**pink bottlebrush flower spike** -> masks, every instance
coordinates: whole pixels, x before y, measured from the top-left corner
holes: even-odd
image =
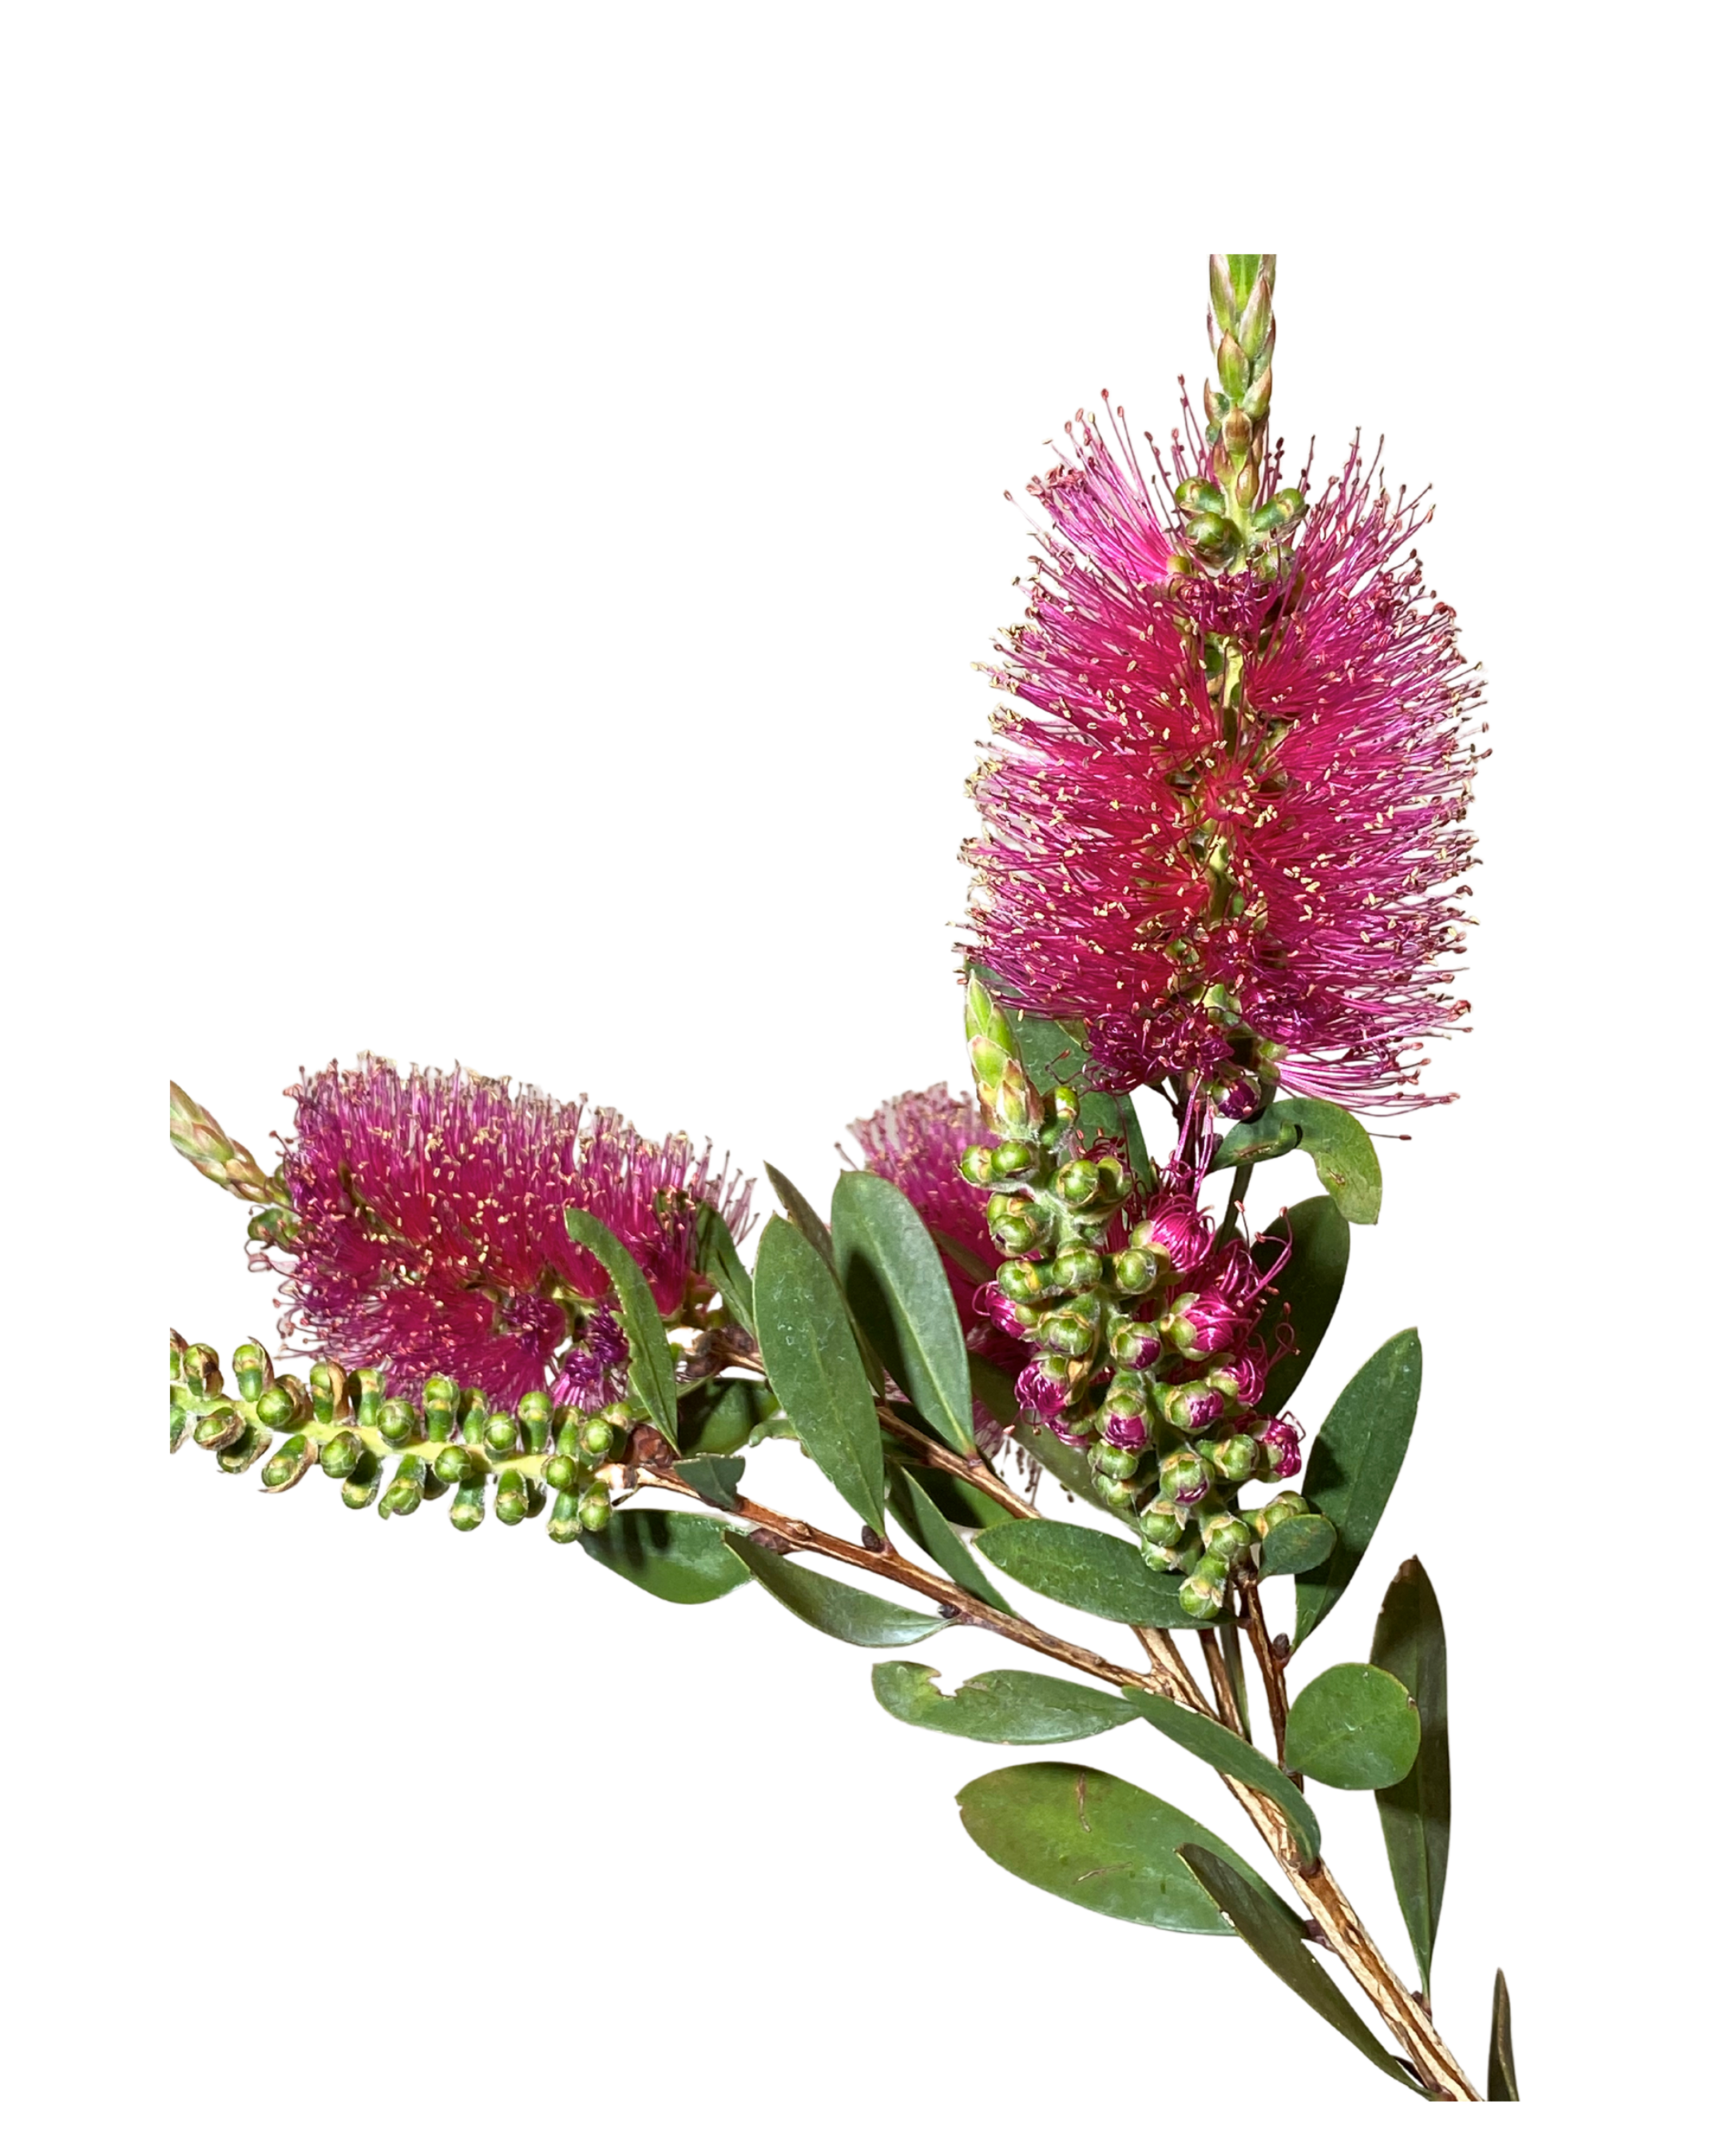
[[[1362,1109],[1416,1105],[1422,1041],[1456,1025],[1467,1008],[1450,994],[1474,843],[1464,824],[1476,756],[1465,723],[1479,690],[1457,650],[1453,612],[1429,597],[1409,542],[1430,512],[1387,491],[1357,445],[1291,544],[1221,574],[1199,568],[1165,488],[1147,484],[1117,416],[1114,442],[1081,418],[1061,464],[1030,489],[1048,518],[1023,625],[1011,633],[994,680],[1016,701],[993,717],[1000,746],[972,783],[985,829],[972,842],[973,950],[1013,1004],[1086,1023],[1097,1075],[1122,1091],[1189,1071],[1209,1084],[1229,1113],[1249,1112],[1257,1098],[1249,1067],[1260,1055],[1290,1089]],[[1177,444],[1173,478],[1188,498],[1192,460]]]
[[[680,1310],[694,1265],[696,1206],[708,1201],[740,1233],[750,1193],[680,1136],[649,1144],[614,1111],[562,1104],[538,1091],[461,1071],[408,1070],[367,1056],[352,1070],[331,1065],[292,1088],[296,1121],[281,1171],[297,1221],[289,1251],[267,1259],[286,1279],[284,1338],[297,1335],[347,1366],[381,1365],[398,1389],[441,1373],[505,1406],[549,1384],[555,1397],[590,1411],[622,1395],[626,1351],[603,1267],[564,1232],[564,1209],[577,1205],[605,1222],[640,1265],[664,1317]]]

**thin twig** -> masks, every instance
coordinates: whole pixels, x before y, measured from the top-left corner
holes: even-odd
[[[1200,1635],[1202,1648],[1215,1701],[1218,1717],[1236,1736],[1245,1738],[1245,1732],[1220,1644],[1213,1628],[1206,1628]]]
[[[1260,1671],[1268,1704],[1277,1766],[1286,1768],[1286,1736],[1287,1710],[1285,1669],[1268,1633],[1255,1574],[1248,1568],[1239,1576],[1240,1595],[1247,1620],[1248,1635]]]

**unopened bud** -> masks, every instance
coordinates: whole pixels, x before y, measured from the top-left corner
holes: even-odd
[[[223,1379],[219,1358],[213,1348],[203,1342],[184,1348],[182,1357],[182,1378],[187,1389],[198,1399],[212,1399],[221,1397],[223,1389]]]
[[[1056,1191],[1064,1203],[1076,1209],[1090,1205],[1095,1199],[1102,1183],[1102,1173],[1099,1163],[1092,1158],[1081,1158],[1065,1163],[1057,1173],[1055,1182]]]
[[[579,1517],[583,1529],[590,1533],[602,1533],[609,1524],[612,1509],[608,1494],[603,1486],[595,1486],[580,1500]]]
[[[253,1338],[237,1348],[232,1358],[237,1391],[246,1403],[255,1404],[274,1378],[273,1365],[267,1352],[259,1342]]]
[[[977,1144],[966,1148],[961,1156],[959,1168],[962,1178],[974,1187],[986,1188],[993,1178],[994,1154],[993,1148],[983,1144]]]
[[[1044,1299],[1053,1291],[1053,1282],[1049,1270],[1020,1260],[1014,1260],[1000,1265],[996,1276],[998,1285],[1005,1295],[1014,1302],[1033,1302]]]
[[[994,1149],[990,1178],[996,1183],[1021,1178],[1038,1166],[1039,1148],[1033,1145],[1008,1140]]]
[[[1078,1297],[1043,1318],[1038,1330],[1042,1342],[1067,1358],[1081,1358],[1091,1353],[1097,1338],[1099,1306],[1093,1295]]]
[[[289,1437],[264,1466],[261,1478],[265,1488],[275,1492],[294,1486],[309,1471],[316,1457],[307,1435],[303,1433]]]
[[[408,1455],[398,1460],[391,1480],[379,1502],[379,1517],[408,1516],[418,1508],[426,1493],[428,1472],[425,1462],[416,1455]]]
[[[1230,1513],[1223,1512],[1203,1523],[1201,1530],[1206,1554],[1229,1563],[1250,1548],[1253,1537],[1251,1531],[1245,1522]]]
[[[596,1460],[603,1460],[610,1454],[615,1435],[611,1425],[602,1418],[594,1416],[581,1424],[578,1441],[582,1452]]]
[[[303,1383],[290,1373],[285,1375],[254,1401],[259,1420],[272,1431],[295,1428],[310,1418],[311,1399]]]
[[[1090,1445],[1086,1455],[1093,1472],[1098,1475],[1106,1475],[1122,1485],[1133,1481],[1142,1463],[1137,1450],[1122,1448],[1099,1439]]]
[[[495,1505],[497,1519],[507,1527],[517,1524],[526,1517],[529,1508],[527,1481],[519,1470],[508,1469],[499,1476]]]
[[[367,1449],[362,1450],[343,1483],[341,1492],[342,1502],[349,1509],[358,1510],[367,1507],[379,1491],[382,1472],[382,1460]]]
[[[509,1456],[517,1450],[518,1430],[516,1417],[504,1413],[494,1413],[487,1416],[483,1427],[483,1444],[487,1451],[494,1455]],[[545,1421],[549,1424],[549,1402],[547,1399]]]
[[[519,1422],[522,1444],[528,1453],[537,1453],[543,1450],[547,1441],[552,1411],[552,1404],[547,1393],[539,1391],[525,1394],[517,1404],[516,1416]]]
[[[1187,1527],[1183,1520],[1169,1502],[1158,1497],[1139,1515],[1139,1529],[1145,1543],[1160,1550],[1169,1550],[1178,1546],[1185,1537]]]
[[[484,1475],[485,1463],[459,1445],[449,1445],[439,1450],[433,1464],[433,1471],[439,1479],[446,1483],[459,1484],[477,1474]]]
[[[576,1490],[583,1476],[580,1462],[571,1455],[562,1451],[553,1451],[545,1459],[544,1480],[550,1488],[562,1494]]]
[[[1237,1434],[1224,1440],[1202,1442],[1198,1449],[1220,1480],[1233,1483],[1243,1482],[1252,1476],[1259,1466],[1259,1446],[1252,1438]]]
[[[1225,1414],[1230,1404],[1224,1394],[1201,1380],[1182,1384],[1162,1384],[1155,1387],[1155,1403],[1158,1414],[1176,1430],[1194,1435],[1212,1425]]]
[[[1100,1286],[1105,1270],[1102,1256],[1095,1250],[1076,1245],[1062,1250],[1054,1260],[1050,1270],[1055,1286],[1069,1292],[1083,1292]]]
[[[1196,1505],[1209,1494],[1210,1480],[1204,1462],[1191,1451],[1178,1451],[1168,1455],[1161,1464],[1158,1482],[1158,1496],[1169,1504],[1189,1507]]]
[[[352,1382],[357,1396],[356,1419],[360,1427],[374,1428],[377,1426],[379,1411],[386,1396],[381,1372],[375,1368],[364,1368],[353,1372]]]
[[[426,1379],[421,1389],[426,1436],[433,1441],[445,1441],[454,1430],[460,1410],[461,1393],[453,1379],[446,1376],[434,1375]]]
[[[394,1447],[401,1447],[418,1442],[422,1433],[419,1413],[408,1401],[396,1396],[389,1396],[381,1403],[377,1412],[376,1425],[386,1442]]]
[[[1178,1592],[1182,1609],[1188,1616],[1199,1619],[1214,1616],[1220,1611],[1229,1568],[1225,1563],[1206,1555],[1199,1559]]]
[[[236,1475],[246,1471],[267,1451],[272,1441],[271,1433],[264,1428],[247,1429],[242,1437],[217,1453],[217,1465],[224,1472]]]
[[[1147,1252],[1134,1247],[1113,1253],[1109,1264],[1116,1290],[1125,1295],[1136,1296],[1147,1291],[1155,1278],[1155,1265]]]
[[[452,1526],[459,1532],[470,1532],[480,1525],[485,1518],[487,1479],[483,1472],[458,1484],[451,1500],[450,1519]]]
[[[358,1439],[345,1432],[338,1432],[323,1443],[320,1455],[320,1461],[325,1473],[334,1479],[346,1479],[353,1471],[366,1451]]]
[[[249,1426],[237,1408],[230,1403],[223,1401],[198,1419],[192,1430],[193,1441],[202,1449],[216,1452],[231,1445],[246,1434]]]
[[[1162,1341],[1156,1327],[1147,1323],[1133,1322],[1116,1326],[1110,1336],[1109,1345],[1111,1358],[1120,1369],[1136,1372],[1151,1368],[1161,1356]]]
[[[547,1532],[552,1540],[560,1544],[567,1544],[578,1539],[581,1532],[580,1507],[582,1500],[573,1489],[564,1489],[557,1494],[552,1504],[547,1526]]]
[[[319,1424],[331,1424],[337,1420],[345,1399],[347,1377],[340,1364],[326,1360],[314,1363],[309,1373],[309,1389],[314,1414]]]

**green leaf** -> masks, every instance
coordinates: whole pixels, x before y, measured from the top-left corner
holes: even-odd
[[[1033,1085],[1044,1093],[1064,1083],[1080,1095],[1079,1130],[1087,1142],[1103,1137],[1118,1143],[1139,1180],[1148,1183],[1153,1169],[1135,1109],[1129,1096],[1090,1089],[1086,1084],[1090,1062],[1086,1030],[1081,1021],[1061,1021],[1029,1013],[1009,1011],[1007,1015],[1019,1048],[1020,1059]]]
[[[1379,1218],[1382,1194],[1381,1167],[1371,1137],[1353,1116],[1340,1106],[1327,1101],[1301,1100],[1297,1102],[1298,1144],[1311,1155],[1320,1181],[1349,1221],[1356,1224],[1374,1224]]]
[[[618,1299],[622,1325],[630,1350],[629,1379],[648,1419],[674,1447],[679,1423],[674,1359],[653,1294],[638,1263],[611,1230],[588,1212],[570,1206],[563,1215],[568,1238],[591,1250],[606,1269]]]
[[[937,1247],[966,1278],[978,1286],[994,1279],[996,1270],[973,1251],[940,1229],[931,1227],[929,1231]]]
[[[1268,1416],[1280,1413],[1304,1377],[1332,1318],[1345,1280],[1351,1241],[1348,1223],[1332,1198],[1323,1196],[1300,1201],[1257,1240],[1253,1255],[1261,1270],[1273,1255],[1271,1244],[1291,1235],[1292,1251],[1274,1282],[1256,1332],[1268,1358],[1275,1356],[1284,1325],[1292,1330],[1295,1345],[1273,1363],[1257,1411]]]
[[[1016,1670],[997,1671],[970,1678],[949,1696],[937,1689],[937,1671],[909,1662],[878,1663],[872,1674],[875,1699],[891,1715],[913,1726],[982,1742],[1006,1744],[1040,1745],[1084,1739],[1132,1720],[1131,1709],[1111,1694],[1047,1675]]]
[[[915,1471],[919,1484],[946,1520],[965,1528],[982,1528],[995,1525],[1014,1516],[1007,1508],[973,1486],[945,1471],[933,1460],[917,1463]]]
[[[920,1612],[890,1602],[769,1552],[733,1529],[726,1533],[731,1549],[774,1599],[813,1628],[849,1644],[878,1650],[913,1644],[946,1628],[952,1620],[936,1613]]]
[[[768,1162],[764,1170],[788,1215],[820,1256],[844,1296],[832,1235],[814,1207],[788,1177]],[[846,1314],[872,1390],[878,1394],[884,1394],[884,1369],[878,1352],[846,1301]]]
[[[961,1453],[974,1453],[970,1384],[963,1330],[940,1256],[926,1226],[903,1192],[878,1176],[855,1170],[840,1175],[834,1194],[832,1233],[837,1272],[848,1304],[890,1372],[939,1435]]]
[[[1266,1966],[1385,2074],[1405,2088],[1419,2088],[1410,2074],[1378,2041],[1307,1945],[1300,1918],[1226,1852],[1220,1857],[1206,1844],[1183,1845],[1178,1852],[1219,1911],[1225,1912],[1235,1931]]]
[[[740,1509],[737,1490],[745,1466],[742,1460],[729,1458],[697,1457],[679,1460],[678,1477],[707,1503],[721,1511],[733,1512]]]
[[[1272,1528],[1262,1543],[1258,1572],[1260,1577],[1303,1573],[1323,1563],[1336,1547],[1337,1537],[1334,1527],[1320,1513],[1306,1513],[1283,1521]]]
[[[749,1582],[749,1573],[728,1547],[718,1523],[694,1513],[653,1509],[633,1502],[616,1511],[603,1532],[582,1534],[578,1545],[588,1555],[633,1584],[670,1603],[693,1604],[711,1601]]]
[[[1044,1425],[1028,1415],[1015,1424],[1004,1419],[1003,1427],[1012,1428],[1014,1442],[1031,1456],[1056,1483],[1111,1517],[1116,1517],[1096,1487],[1093,1474],[1085,1453],[1065,1444]],[[977,1393],[993,1410],[988,1394],[979,1382]],[[973,1374],[979,1358],[972,1357]],[[1004,1383],[1004,1373],[996,1373]]]
[[[892,1516],[922,1550],[956,1583],[1000,1611],[1010,1614],[1010,1607],[973,1556],[967,1544],[947,1521],[920,1476],[896,1461],[888,1468],[887,1506]]]
[[[1494,1983],[1490,2048],[1487,2076],[1487,2101],[1520,2101],[1512,2043],[1511,2004],[1506,1980],[1501,1968],[1497,1973]]]
[[[1281,1157],[1297,1148],[1300,1141],[1298,1123],[1276,1113],[1274,1105],[1252,1122],[1234,1124],[1222,1137],[1212,1154],[1209,1173],[1219,1173],[1248,1164],[1259,1165]]]
[[[1337,1545],[1327,1563],[1299,1580],[1296,1589],[1296,1648],[1312,1633],[1338,1600],[1355,1573],[1389,1500],[1406,1451],[1417,1411],[1422,1372],[1421,1348],[1417,1331],[1411,1328],[1393,1336],[1363,1365],[1339,1396],[1313,1445],[1302,1491],[1311,1506],[1329,1519],[1337,1530]]]
[[[775,1404],[768,1387],[750,1380],[718,1378],[706,1380],[682,1395],[679,1404],[679,1450],[685,1459],[693,1455],[726,1455],[739,1451],[748,1441],[754,1430],[773,1414]]]
[[[747,1271],[737,1251],[728,1224],[708,1203],[701,1202],[697,1211],[696,1268],[716,1286],[732,1322],[753,1337],[752,1286]]]
[[[850,1319],[831,1270],[803,1234],[777,1215],[763,1230],[754,1281],[757,1336],[769,1383],[809,1455],[855,1512],[879,1533],[885,1531],[883,1455],[874,1398],[852,1334]]]
[[[1123,1694],[1132,1712],[1210,1767],[1259,1791],[1274,1803],[1285,1817],[1305,1867],[1316,1863],[1321,1846],[1321,1825],[1309,1803],[1296,1785],[1260,1753],[1218,1722],[1158,1696],[1132,1691]]]
[[[1145,1565],[1137,1543],[1075,1524],[1043,1520],[1008,1521],[978,1535],[975,1546],[994,1565],[1026,1587],[1052,1599],[1111,1620],[1156,1628],[1195,1628],[1213,1620],[1192,1620],[1179,1607],[1178,1574],[1152,1573]]]
[[[1226,1937],[1230,1928],[1177,1854],[1183,1845],[1194,1845],[1239,1865],[1242,1860],[1189,1816],[1130,1783],[1100,1771],[1066,1763],[1045,1762],[1002,1768],[971,1782],[957,1794],[963,1825],[983,1851],[1017,1877],[1081,1907],[1121,1920],[1174,1931]]]
[[[1402,1780],[1377,1791],[1377,1805],[1396,1894],[1420,1970],[1422,1990],[1430,1995],[1432,1959],[1445,1887],[1450,1831],[1450,1784],[1447,1712],[1446,1647],[1441,1614],[1430,1581],[1416,1557],[1402,1564],[1389,1587],[1373,1636],[1372,1662],[1404,1683],[1418,1708],[1422,1739],[1413,1767]]]
[[[1344,1662],[1319,1674],[1289,1705],[1284,1752],[1290,1771],[1307,1775],[1333,1787],[1347,1789],[1381,1789],[1401,1781],[1413,1768],[1421,1742],[1420,1712],[1405,1685],[1395,1676],[1368,1664]]]

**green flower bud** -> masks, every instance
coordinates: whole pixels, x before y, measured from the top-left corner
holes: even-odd
[[[1173,1550],[1182,1543],[1187,1532],[1186,1525],[1173,1505],[1159,1497],[1139,1515],[1139,1529],[1145,1543],[1160,1550]]]
[[[990,1179],[998,1182],[1022,1178],[1034,1170],[1039,1163],[1040,1148],[1034,1144],[1009,1141],[999,1145],[993,1152]]]
[[[1226,1563],[1207,1555],[1198,1561],[1179,1589],[1178,1599],[1186,1615],[1200,1619],[1219,1614],[1229,1571]]]
[[[1145,1250],[1135,1247],[1113,1253],[1110,1262],[1114,1286],[1120,1293],[1136,1296],[1147,1291],[1153,1282],[1156,1270],[1154,1262]]]
[[[1082,1208],[1092,1203],[1101,1186],[1102,1178],[1099,1162],[1087,1158],[1081,1158],[1066,1163],[1056,1173],[1055,1188],[1063,1203],[1076,1208]]]
[[[603,1460],[609,1455],[615,1435],[611,1425],[602,1418],[595,1417],[586,1420],[580,1427],[578,1440],[582,1451],[597,1460]]]
[[[1130,1481],[1111,1476],[1105,1471],[1094,1472],[1093,1480],[1098,1493],[1110,1507],[1118,1512],[1129,1512],[1133,1509],[1137,1493],[1135,1486]]]
[[[516,1408],[522,1444],[528,1453],[538,1453],[545,1449],[552,1419],[552,1404],[548,1394],[540,1391],[524,1394]]]
[[[377,1411],[376,1425],[383,1440],[393,1447],[402,1447],[418,1442],[421,1433],[420,1414],[410,1402],[396,1396],[390,1396],[382,1400]]]
[[[339,1432],[323,1442],[321,1453],[321,1464],[326,1474],[335,1479],[345,1479],[352,1474],[367,1450],[357,1438],[346,1432]]]
[[[1078,1093],[1068,1084],[1060,1084],[1054,1088],[1048,1099],[1048,1111],[1050,1120],[1058,1127],[1063,1128],[1070,1126],[1077,1121],[1081,1105]]]
[[[1232,526],[1214,514],[1199,514],[1191,517],[1186,525],[1184,536],[1189,545],[1199,554],[1232,550],[1235,536]]]
[[[254,1405],[274,1379],[273,1366],[268,1353],[259,1342],[253,1338],[234,1351],[233,1361],[236,1387],[243,1400]]]
[[[382,1460],[367,1449],[363,1449],[343,1483],[341,1492],[342,1502],[349,1508],[357,1511],[367,1507],[378,1493],[382,1473]]]
[[[994,1157],[993,1149],[983,1144],[975,1144],[965,1149],[960,1158],[959,1172],[964,1180],[975,1187],[985,1188],[992,1179]]]
[[[499,1476],[495,1506],[497,1519],[507,1527],[517,1524],[526,1516],[529,1508],[527,1480],[517,1469],[506,1469]]]
[[[557,1494],[552,1507],[547,1531],[552,1540],[560,1544],[569,1543],[578,1539],[581,1531],[580,1511],[581,1499],[574,1489],[565,1489]]]
[[[1211,1466],[1219,1480],[1238,1484],[1250,1479],[1259,1465],[1260,1448],[1255,1440],[1235,1433],[1221,1440],[1201,1441],[1197,1450]]]
[[[475,1459],[462,1446],[449,1445],[441,1449],[435,1457],[432,1470],[438,1478],[446,1483],[458,1484],[484,1471],[484,1461]]]
[[[1106,1475],[1122,1484],[1132,1481],[1143,1462],[1142,1455],[1097,1440],[1091,1445],[1086,1455],[1094,1474]]]
[[[425,1462],[416,1455],[408,1454],[396,1463],[394,1472],[379,1504],[380,1517],[409,1516],[418,1508],[427,1491],[428,1472]]]
[[[1201,1531],[1205,1554],[1228,1563],[1249,1550],[1254,1537],[1246,1523],[1224,1510],[1201,1522]]]
[[[374,1367],[354,1371],[352,1380],[357,1396],[357,1421],[361,1427],[373,1428],[377,1424],[378,1413],[386,1395],[382,1373]]]
[[[1204,1462],[1192,1450],[1178,1450],[1168,1455],[1161,1462],[1158,1478],[1158,1496],[1170,1505],[1190,1507],[1201,1502],[1209,1493],[1210,1476]]]
[[[583,1528],[591,1533],[603,1532],[609,1524],[612,1509],[608,1493],[603,1486],[595,1486],[588,1491],[580,1502],[578,1517]]]
[[[482,1391],[470,1390],[461,1393],[459,1404],[460,1442],[477,1450],[485,1445],[486,1425],[490,1419],[486,1398]]]
[[[461,1394],[452,1378],[435,1374],[426,1380],[421,1389],[426,1437],[434,1442],[447,1440],[454,1432],[460,1409]]]
[[[244,1472],[267,1451],[272,1441],[271,1433],[261,1427],[254,1430],[248,1428],[240,1440],[217,1453],[217,1464],[224,1473],[235,1474]]]
[[[1075,1298],[1044,1318],[1039,1327],[1039,1337],[1046,1345],[1071,1359],[1087,1356],[1092,1352],[1096,1341],[1100,1306],[1095,1296],[1085,1296]]]
[[[305,1383],[292,1373],[281,1374],[255,1403],[259,1419],[269,1428],[276,1430],[298,1429],[311,1419],[312,1400]]]
[[[345,1400],[347,1377],[340,1364],[326,1360],[314,1363],[309,1373],[309,1389],[316,1420],[327,1425],[337,1420]]]
[[[282,1491],[293,1486],[309,1471],[316,1457],[307,1435],[303,1433],[289,1437],[264,1466],[261,1478],[266,1490]]]
[[[223,1378],[217,1351],[207,1344],[198,1343],[184,1348],[182,1358],[182,1382],[196,1399],[219,1399],[223,1392]]]
[[[989,1227],[990,1236],[997,1250],[1006,1256],[1023,1256],[1040,1247],[1048,1239],[1034,1221],[1022,1215],[1004,1216]]]
[[[205,1450],[218,1451],[232,1445],[248,1433],[249,1425],[234,1404],[223,1400],[198,1419],[192,1430],[193,1441]]]
[[[452,1499],[449,1517],[453,1527],[459,1532],[470,1532],[480,1525],[485,1515],[486,1476],[481,1474],[458,1484]]]
[[[999,1267],[995,1278],[1003,1292],[1014,1302],[1033,1303],[1044,1299],[1054,1291],[1050,1270],[1022,1260],[1009,1260]]]
[[[508,1456],[514,1454],[517,1448],[518,1430],[516,1417],[506,1414],[495,1413],[487,1417],[483,1431],[483,1441],[487,1451],[495,1455]],[[549,1404],[547,1399],[547,1423],[549,1419]]]
[[[575,1490],[583,1478],[583,1471],[579,1461],[572,1456],[562,1451],[553,1451],[545,1459],[544,1480],[550,1488],[560,1493]]]
[[[1095,1250],[1081,1246],[1072,1246],[1062,1250],[1054,1260],[1050,1270],[1053,1282],[1063,1291],[1081,1292],[1100,1286],[1105,1269],[1102,1257]]]

